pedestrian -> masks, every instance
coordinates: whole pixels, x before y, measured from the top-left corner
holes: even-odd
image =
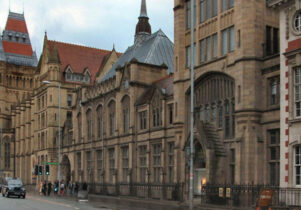
[[[69,182],[69,194],[72,195],[73,191],[73,183],[71,182]]]
[[[60,195],[64,195],[64,190],[65,186],[62,180],[60,187]]]
[[[85,182],[84,181],[82,188],[83,191],[87,191],[88,187],[87,183]]]
[[[78,194],[79,186],[78,182],[76,182],[74,189],[74,194],[77,195]]]
[[[44,181],[42,189],[42,191],[44,195],[45,196],[46,196],[47,190],[47,186],[46,181]]]
[[[57,195],[59,187],[58,185],[58,181],[55,181],[54,186],[54,194]]]
[[[50,181],[48,184],[48,195],[49,197],[52,190],[52,183]]]

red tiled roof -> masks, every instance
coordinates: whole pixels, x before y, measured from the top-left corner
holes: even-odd
[[[21,20],[11,19],[13,18],[8,18],[7,21],[6,25],[5,30],[8,30],[20,32],[28,34],[27,25],[26,27],[26,22]]]
[[[102,65],[103,62],[106,58],[111,52],[111,51],[82,46],[54,41],[48,41],[50,48],[50,50],[52,50],[54,43],[58,51],[59,57],[61,62],[61,66],[62,72],[68,67],[66,66],[70,66],[73,72],[79,73],[83,73],[85,69],[88,69],[92,76],[91,80],[93,84],[97,73]]]
[[[3,45],[4,52],[7,53],[11,53],[21,55],[28,56],[32,56],[33,52],[31,45],[19,43],[6,41],[2,41]]]

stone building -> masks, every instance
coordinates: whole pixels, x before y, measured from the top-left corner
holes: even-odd
[[[24,103],[29,98],[32,91],[33,90],[35,70],[37,65],[37,59],[36,54],[32,49],[31,43],[24,16],[24,14],[20,14],[9,12],[5,28],[0,39],[0,119],[0,130],[1,134],[0,153],[1,158],[0,163],[0,175],[5,176],[14,176],[14,168],[15,164],[14,157],[14,149],[15,131],[12,127],[12,109],[18,104]],[[31,135],[29,132],[28,137]]]
[[[301,185],[300,157],[301,151],[301,134],[300,130],[301,126],[300,122],[301,112],[301,98],[300,94],[301,72],[300,64],[301,34],[301,1],[297,0],[286,1],[276,0],[269,1],[269,6],[280,12],[280,49],[281,75],[280,73],[281,81],[281,119],[280,162],[280,187],[299,188]],[[299,206],[301,204],[298,198],[298,204]]]
[[[280,81],[279,73],[279,25],[278,12],[268,7],[265,1],[250,0],[246,1],[224,0],[202,0],[197,2],[194,7],[195,15],[194,35],[195,67],[195,93],[194,97],[195,117],[194,131],[195,157],[194,194],[201,194],[201,188],[203,183],[220,184],[262,184],[279,185],[279,149],[280,115],[279,85]],[[175,45],[174,97],[176,114],[174,119],[175,131],[175,138],[181,143],[177,146],[184,150],[185,145],[189,145],[190,87],[190,68],[191,51],[190,40],[191,26],[190,19],[192,10],[190,1],[174,0]],[[181,175],[188,183],[188,164],[182,152],[181,161]]]

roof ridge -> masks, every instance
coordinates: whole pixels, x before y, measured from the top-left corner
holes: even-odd
[[[107,50],[94,47],[81,45],[79,44],[70,43],[58,41],[52,40],[48,40],[48,41],[56,43],[58,43],[66,45],[78,47],[90,49],[94,50],[101,51],[109,53],[111,52],[111,50]],[[116,50],[116,53],[120,53],[122,54],[121,52],[117,52]]]

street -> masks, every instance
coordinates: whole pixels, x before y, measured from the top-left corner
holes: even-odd
[[[0,200],[0,210],[55,210],[97,210],[111,210],[107,208],[98,208],[92,207],[89,203],[85,202],[78,202],[73,200],[59,199],[61,198],[51,197],[46,197],[30,195],[27,196],[26,199],[20,199],[16,197],[14,197],[6,198],[1,195]]]

